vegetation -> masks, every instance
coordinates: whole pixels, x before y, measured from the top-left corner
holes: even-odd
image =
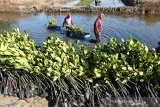
[[[43,50],[33,41],[29,39],[27,34],[21,34],[17,28],[14,32],[8,32],[4,35],[0,34],[0,87],[4,87],[3,91],[1,90],[4,94],[13,95],[13,93],[18,94],[20,98],[29,97],[35,95],[39,95],[48,96],[49,98],[54,100],[53,107],[57,107],[65,105],[69,106],[74,106],[78,105],[80,107],[86,105],[90,107],[97,105],[107,105],[104,101],[108,97],[108,93],[117,98],[122,97],[153,97],[155,98],[159,96],[160,86],[160,56],[153,50],[149,51],[146,45],[142,44],[137,40],[133,38],[125,41],[123,39],[118,43],[114,37],[110,39],[109,43],[105,43],[103,46],[96,44],[92,50],[87,46],[83,45],[76,49],[71,44],[67,44],[52,35],[49,36],[43,44]],[[48,95],[45,93],[49,93]]]
[[[8,32],[7,31],[6,35],[0,35],[0,61],[1,67],[8,68],[20,69],[24,70],[28,72],[32,72],[35,65],[36,64],[35,59],[36,58],[38,54],[42,54],[40,52],[40,48],[34,41],[30,40],[29,39],[27,34],[20,34],[19,30],[17,28],[15,31],[10,33]]]
[[[94,0],[81,0],[80,3],[79,3],[75,6],[87,6],[91,4]]]
[[[49,27],[53,27],[56,26],[56,20],[54,19],[50,19],[52,20],[48,20],[48,25]]]
[[[72,25],[68,27],[68,31],[69,30],[75,33],[82,33],[82,27],[80,25],[80,27],[73,25]]]

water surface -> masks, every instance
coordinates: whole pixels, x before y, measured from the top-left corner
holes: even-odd
[[[140,15],[123,15],[105,14],[106,17],[104,18],[103,22],[103,26],[101,40],[103,41],[100,43],[108,42],[111,37],[116,37],[119,42],[122,38],[126,40],[127,39],[131,36],[135,37],[143,43],[144,43],[151,49],[156,47],[157,46],[157,42],[160,41],[160,16],[158,15],[152,15],[148,16]],[[65,36],[65,27],[64,29],[63,27],[61,31],[56,31],[48,30],[47,27],[47,20],[55,18],[57,21],[57,25],[61,26],[65,16],[68,14],[66,13],[55,13],[51,14],[41,13],[39,14],[33,15],[35,14],[29,15],[22,15],[4,14],[0,14],[0,33],[4,30],[12,30],[15,28],[20,28],[21,31],[26,31],[28,32],[31,39],[35,40],[38,44],[42,45],[43,41],[47,38],[49,34],[53,34],[58,37],[62,40],[68,43],[76,43],[76,39],[73,39]],[[97,13],[73,13],[73,23],[78,26],[83,26],[83,30],[90,33],[92,39],[96,39],[95,38],[93,31],[93,25],[98,15]],[[81,39],[80,44],[86,44],[90,46],[95,44]]]

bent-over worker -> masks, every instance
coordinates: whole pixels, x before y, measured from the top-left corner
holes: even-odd
[[[68,17],[65,17],[62,27],[66,26],[66,35],[69,36],[70,36],[70,31],[68,29],[69,26],[72,25],[73,25],[72,16],[70,12],[67,16]]]

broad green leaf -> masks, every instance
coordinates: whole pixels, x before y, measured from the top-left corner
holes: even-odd
[[[48,72],[52,72],[54,70],[50,67],[48,68],[47,69]]]
[[[54,76],[53,79],[53,81],[55,81],[60,77],[58,76]]]
[[[141,70],[139,73],[140,76],[143,76],[143,72]]]
[[[125,67],[121,67],[123,68],[121,69],[126,71],[128,69]]]
[[[135,71],[134,76],[137,76],[138,73],[137,74]]]
[[[122,83],[122,84],[126,84],[127,82],[127,80],[123,80]]]
[[[144,79],[140,79],[140,82],[144,82]]]
[[[132,68],[132,67],[129,66],[128,69],[130,71],[134,70]]]

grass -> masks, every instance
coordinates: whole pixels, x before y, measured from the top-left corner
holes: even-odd
[[[91,4],[94,0],[81,0],[80,3],[79,3],[75,6],[87,6]]]

